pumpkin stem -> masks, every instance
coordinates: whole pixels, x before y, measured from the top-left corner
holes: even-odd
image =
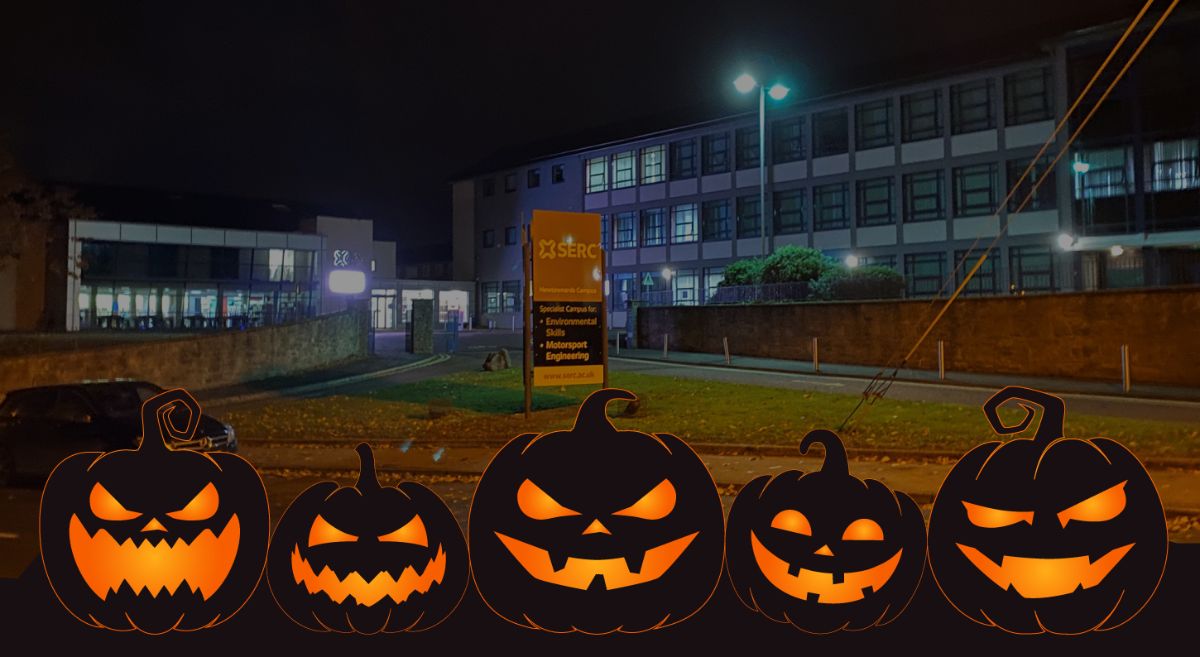
[[[572,430],[583,427],[597,427],[607,425],[611,430],[616,430],[606,414],[606,408],[609,402],[619,399],[632,401],[637,399],[636,395],[626,390],[613,388],[603,388],[592,393],[584,400],[580,407]]]
[[[201,416],[201,408],[197,401],[183,388],[177,388],[160,393],[142,403],[141,416],[143,439],[138,447],[139,451],[169,450],[168,440],[187,441],[193,438],[199,425]],[[171,419],[172,412],[181,404],[188,412],[187,424],[182,428],[175,426]]]
[[[821,470],[823,472],[828,471],[848,475],[848,458],[843,442],[837,434],[832,431],[821,429],[810,431],[803,439],[799,448],[802,455],[806,454],[813,443],[820,443],[825,448],[825,454]]]
[[[358,479],[355,486],[362,493],[381,488],[375,467],[375,461],[371,447],[366,442],[356,445],[356,451],[360,460],[360,470]]]
[[[1050,394],[1033,389],[1017,386],[1007,386],[988,399],[983,408],[986,417],[994,432],[1000,435],[1007,435],[1019,433],[1027,429],[1034,419],[1036,409],[1027,404],[1019,403],[1026,413],[1022,421],[1014,425],[1005,425],[998,415],[998,408],[1007,401],[1015,399],[1024,402],[1030,402],[1043,410],[1033,441],[1045,443],[1063,437],[1065,426],[1065,404],[1062,399]]]

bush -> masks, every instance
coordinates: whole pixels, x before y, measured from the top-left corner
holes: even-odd
[[[726,266],[723,273],[722,287],[729,286],[756,285],[762,283],[763,273],[765,262],[762,258],[752,258],[735,261]]]
[[[812,282],[819,279],[823,274],[836,268],[836,264],[817,249],[789,245],[780,248],[767,257],[762,268],[762,283]]]
[[[877,266],[868,266],[852,269],[838,266],[827,270],[813,285],[814,296],[828,300],[856,300],[902,298],[905,287],[904,278],[897,272],[889,267]]]

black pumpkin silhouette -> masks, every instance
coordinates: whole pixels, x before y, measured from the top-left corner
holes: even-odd
[[[846,452],[840,437],[828,430],[816,430],[807,434],[799,446],[802,455],[816,442],[825,446],[824,464],[818,472],[787,471],[774,476],[762,475],[744,486],[733,503],[728,520],[726,555],[728,575],[742,603],[777,622],[787,622],[809,633],[828,633],[840,630],[859,630],[889,623],[901,614],[917,589],[925,565],[926,539],[925,524],[918,505],[906,494],[891,490],[875,479],[860,480],[849,474]]]
[[[60,462],[45,483],[40,512],[40,547],[47,578],[60,601],[76,618],[89,625],[117,630],[138,630],[150,634],[211,627],[233,616],[252,594],[264,570],[269,532],[269,510],[264,484],[253,466],[236,454],[169,449],[166,440],[191,440],[202,416],[199,404],[184,389],[173,389],[146,400],[141,407],[143,438],[137,449],[78,453]],[[186,421],[176,424],[186,410]]]
[[[512,440],[498,452],[481,477],[471,507],[469,533],[474,579],[482,597],[495,614],[522,626],[556,632],[577,631],[594,634],[646,631],[677,623],[700,610],[714,591],[722,568],[724,525],[721,502],[711,475],[694,451],[676,436],[616,430],[604,411],[612,399],[636,400],[632,392],[604,388],[590,395],[581,405],[573,429],[542,434],[524,434]]]
[[[365,442],[356,447],[361,462],[358,480],[353,487],[340,487],[333,481],[318,482],[299,495],[284,513],[272,539],[267,571],[271,591],[281,609],[296,623],[310,630],[368,634],[428,630],[452,614],[463,596],[469,577],[469,560],[464,536],[448,506],[431,490],[417,482],[402,482],[394,487],[382,487],[378,481],[372,450]]]
[[[1162,504],[1150,476],[1137,458],[1119,442],[1103,437],[1084,439],[1064,437],[1065,405],[1061,399],[1039,391],[1015,386],[998,391],[983,408],[996,434],[1018,434],[1029,427],[1036,413],[1030,403],[1044,410],[1034,438],[987,442],[969,451],[952,469],[936,496],[930,519],[929,566],[942,592],[957,610],[977,622],[1020,634],[1050,633],[1071,634],[1116,628],[1136,615],[1153,596],[1166,566],[1167,530]],[[997,414],[999,405],[1016,399],[1027,413],[1022,423],[1006,427]]]

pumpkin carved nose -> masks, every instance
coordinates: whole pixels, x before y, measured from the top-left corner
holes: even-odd
[[[834,554],[827,544],[821,547],[814,553],[818,555],[829,556],[834,556]]]
[[[142,528],[141,532],[160,531],[167,531],[165,527],[155,518],[153,518]]]
[[[583,535],[593,534],[597,533],[612,534],[597,518],[583,531]]]

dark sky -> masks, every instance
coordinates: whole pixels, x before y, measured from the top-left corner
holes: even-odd
[[[751,108],[729,83],[744,63],[770,62],[801,95],[812,96],[1037,50],[1037,40],[1081,27],[1134,15],[1141,0],[874,1],[736,2],[437,2],[306,2],[279,3],[81,2],[77,4],[33,1],[0,10],[0,130],[30,172],[45,179],[306,202],[343,215],[375,218],[381,238],[401,238],[401,248],[449,241],[449,179],[505,152],[528,150],[529,145],[583,146],[600,134],[671,126],[673,120],[711,118]]]

